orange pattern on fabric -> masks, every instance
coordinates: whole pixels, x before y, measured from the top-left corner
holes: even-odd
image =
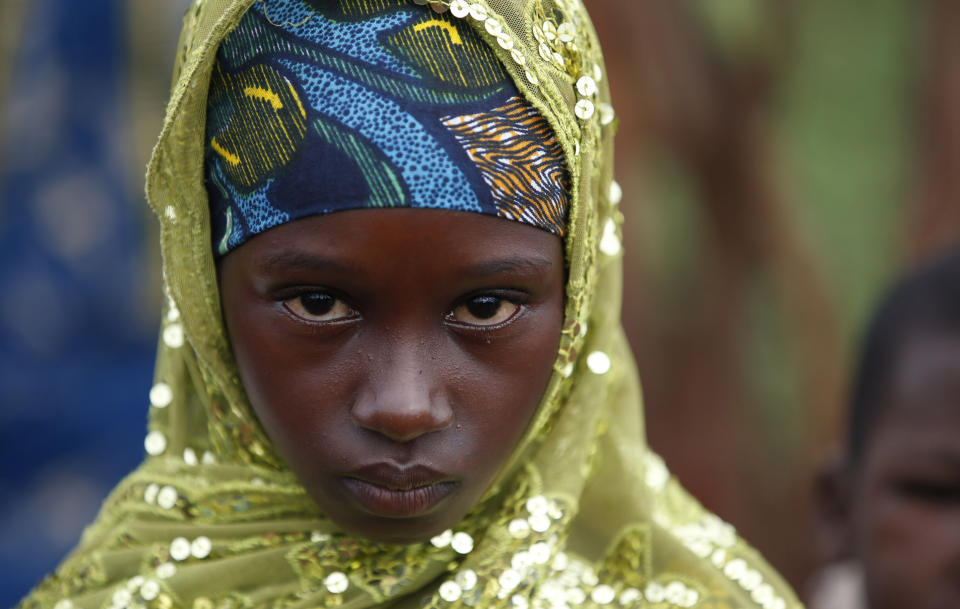
[[[520,98],[514,97],[505,105],[488,112],[446,118],[442,121],[454,134],[480,172],[484,181],[490,188],[500,216],[540,227],[562,236],[564,232],[568,200],[569,178],[565,166],[563,152],[548,122],[538,111]]]

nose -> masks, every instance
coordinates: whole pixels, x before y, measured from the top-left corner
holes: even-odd
[[[430,365],[436,362],[425,362],[416,357],[406,357],[389,364],[370,370],[365,384],[352,409],[352,416],[359,426],[378,433],[396,442],[405,443],[432,432],[443,430],[452,424],[454,415],[441,383]]]

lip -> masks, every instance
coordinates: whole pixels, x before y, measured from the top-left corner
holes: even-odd
[[[342,480],[346,489],[365,510],[375,515],[394,518],[409,518],[426,513],[433,509],[453,492],[460,484],[452,477],[422,465],[402,467],[389,463],[379,463],[359,468],[343,476]]]

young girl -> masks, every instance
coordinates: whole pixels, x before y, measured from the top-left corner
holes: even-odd
[[[575,0],[457,0],[428,7],[402,0],[199,0],[187,16],[168,116],[148,171],[148,198],[160,218],[167,295],[144,464],[117,487],[73,554],[21,604],[24,608],[441,607],[798,607],[796,599],[774,572],[721,521],[689,498],[645,445],[637,374],[619,324],[619,192],[611,176],[614,121],[599,46],[583,6]]]

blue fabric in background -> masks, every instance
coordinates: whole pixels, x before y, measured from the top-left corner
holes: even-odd
[[[78,542],[80,529],[93,518],[108,490],[142,459],[148,392],[152,375],[156,335],[157,305],[144,296],[146,210],[138,185],[130,183],[132,151],[126,105],[126,3],[121,0],[34,0],[29,5],[5,98],[1,101],[0,236],[0,438],[0,606],[11,607]]]

